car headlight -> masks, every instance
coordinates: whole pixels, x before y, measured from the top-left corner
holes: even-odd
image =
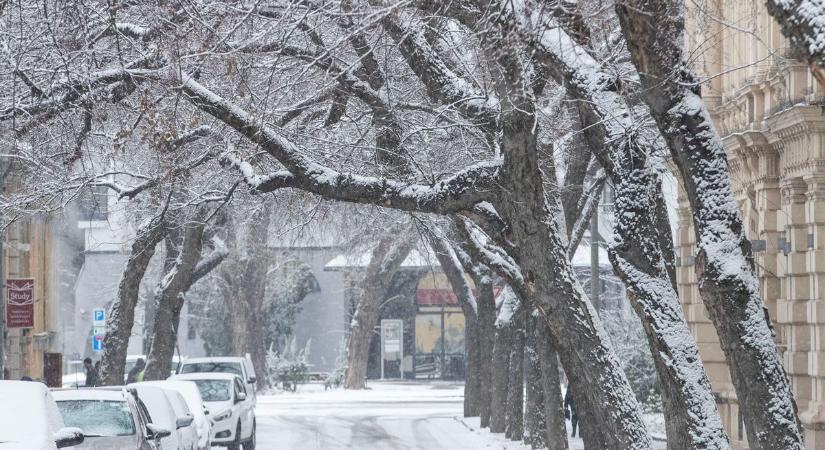
[[[225,420],[230,418],[232,414],[232,413],[231,409],[217,414],[213,417],[213,421],[217,422]]]

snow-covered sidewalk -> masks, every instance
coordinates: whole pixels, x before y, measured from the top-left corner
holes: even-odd
[[[371,382],[366,391],[323,390],[323,386],[315,384],[301,386],[298,392],[259,396],[257,411],[258,445],[262,448],[299,449],[457,449],[528,449],[523,443],[508,441],[500,434],[492,434],[478,426],[478,418],[462,419],[463,401],[463,385],[437,382],[424,383]],[[571,441],[571,449],[582,448],[581,440],[575,439]]]

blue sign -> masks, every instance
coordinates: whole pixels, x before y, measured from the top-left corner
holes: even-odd
[[[94,336],[93,341],[93,351],[98,352],[100,352],[104,350],[103,340],[103,336]]]
[[[93,310],[93,321],[96,322],[105,322],[105,310],[100,308],[97,308]]]

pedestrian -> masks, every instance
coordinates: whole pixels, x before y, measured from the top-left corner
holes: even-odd
[[[98,373],[96,368],[93,364],[91,358],[86,357],[83,362],[86,372],[85,387],[92,387],[97,386],[98,382]]]
[[[135,366],[130,370],[127,376],[127,381],[126,379],[127,384],[132,383],[138,382],[143,380],[143,374],[145,366],[146,365],[144,359],[140,358],[136,361]]]
[[[571,422],[571,426],[572,430],[571,437],[576,437],[577,433],[578,419],[575,402],[570,388],[568,386],[565,396],[564,402],[565,416],[569,416]]]

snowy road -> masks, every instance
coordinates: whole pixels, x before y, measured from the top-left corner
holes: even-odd
[[[462,419],[463,386],[447,384],[409,384],[372,382],[368,391],[353,391],[337,390],[324,392],[322,386],[305,384],[297,394],[282,394],[259,397],[257,411],[258,448],[265,449],[448,449],[452,450],[489,448],[502,449],[528,449],[525,445],[505,440],[503,435],[493,435],[485,430],[478,430],[478,419]],[[581,448],[581,440],[571,441],[571,448]]]

